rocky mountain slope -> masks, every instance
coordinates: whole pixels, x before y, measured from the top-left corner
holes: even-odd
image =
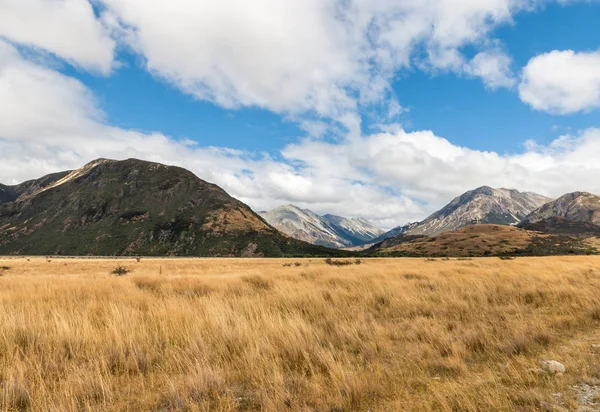
[[[293,205],[285,205],[267,212],[260,212],[261,216],[272,226],[294,238],[318,245],[336,248],[350,247],[367,243],[384,232],[365,219],[357,218],[352,219],[331,215],[321,216],[307,209],[301,209]]]
[[[410,223],[403,226],[399,226],[390,230],[371,240],[371,243],[377,243],[400,236],[401,235],[418,226],[419,222],[413,222],[415,223]]]
[[[536,209],[523,220],[523,225],[537,223],[547,219],[558,217],[571,221],[588,223],[596,225],[600,225],[600,197],[596,195],[586,192],[576,192],[567,194]]]
[[[533,211],[552,199],[538,194],[507,189],[495,189],[485,186],[465,193],[456,198],[446,206],[433,214],[423,221],[403,232],[408,235],[419,235],[434,236],[472,224],[486,224],[513,225],[518,223]]]
[[[343,253],[319,247],[287,237],[270,226],[246,205],[230,196],[218,186],[203,181],[185,169],[132,159],[121,161],[99,159],[78,170],[58,173],[14,186],[0,186],[0,254],[63,255],[134,255],[235,256],[329,255]]]

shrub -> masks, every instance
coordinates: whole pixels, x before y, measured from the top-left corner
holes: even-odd
[[[127,274],[132,271],[130,269],[124,266],[118,266],[111,271],[111,274],[118,276],[123,276]]]
[[[334,260],[330,258],[327,258],[325,261],[326,264],[332,266],[348,266],[353,264],[353,262],[348,260]]]

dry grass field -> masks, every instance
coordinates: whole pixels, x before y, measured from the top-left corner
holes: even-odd
[[[44,411],[297,410],[338,411],[466,411],[599,410],[600,400],[596,391],[600,382],[600,354],[594,344],[600,344],[600,257],[596,257],[451,260],[399,259],[366,259],[359,265],[327,266],[322,259],[293,260],[166,259],[114,260],[0,258],[0,409]],[[539,373],[538,360],[560,360],[568,370],[562,377]],[[116,266],[125,265],[133,271],[120,277],[109,274]]]

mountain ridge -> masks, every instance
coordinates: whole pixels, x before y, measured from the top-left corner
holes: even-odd
[[[364,218],[347,218],[329,214],[321,216],[308,209],[302,209],[294,205],[285,205],[277,208],[259,213],[270,225],[292,237],[312,243],[324,246],[338,248],[350,247],[364,244],[384,232]]]
[[[587,192],[572,192],[564,195],[557,199],[547,203],[532,212],[523,220],[522,224],[533,224],[549,218],[558,217],[573,221],[589,223],[596,225],[600,225],[600,196]]]
[[[60,172],[13,186],[2,185],[3,200],[0,204],[0,254],[63,255],[234,256],[335,255],[340,253],[289,238],[270,226],[246,205],[228,194],[218,186],[204,181],[186,169],[134,159],[120,160],[98,159],[74,171]]]
[[[455,198],[448,204],[425,219],[404,232],[408,235],[420,235],[433,236],[474,224],[489,224],[512,225],[517,224],[530,213],[552,199],[532,192],[520,192],[514,189],[494,189],[488,186],[484,186],[468,191]]]

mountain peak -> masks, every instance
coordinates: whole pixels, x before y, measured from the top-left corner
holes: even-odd
[[[433,236],[471,224],[489,224],[512,225],[517,224],[530,213],[543,204],[551,200],[544,196],[533,193],[522,193],[513,189],[494,189],[488,186],[483,186],[476,189],[466,192],[452,200],[448,205],[436,212],[414,227],[405,231],[407,235],[428,235]]]
[[[315,244],[337,248],[349,247],[364,244],[384,232],[365,219],[357,218],[347,218],[329,214],[321,216],[308,209],[302,209],[294,205],[284,205],[267,212],[259,213],[269,224],[292,237]]]
[[[465,193],[466,195],[470,194],[473,195],[478,194],[489,195],[493,195],[496,190],[501,190],[499,189],[495,189],[489,186],[482,186],[470,191]]]
[[[0,199],[0,226],[7,230],[0,231],[0,253],[44,255],[58,254],[81,255],[168,255],[191,256],[280,256],[284,254],[331,254],[327,250],[284,236],[268,225],[246,205],[230,196],[220,187],[204,181],[186,169],[134,159],[121,160],[97,159],[76,170],[51,175],[12,187],[3,187],[7,201]]]
[[[524,219],[524,224],[531,224],[555,217],[559,217],[574,221],[589,223],[597,225],[600,224],[600,196],[587,192],[574,192],[566,194],[555,200],[547,203],[543,205],[538,209],[534,211]]]

